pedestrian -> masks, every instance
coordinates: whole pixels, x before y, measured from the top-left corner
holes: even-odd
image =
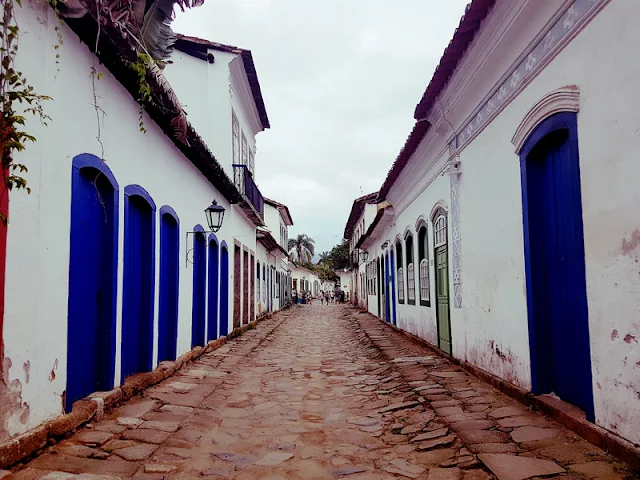
[[[332,305],[334,302],[334,294],[333,290],[330,294],[330,298]]]
[[[324,293],[322,290],[320,293],[321,305],[324,305]]]
[[[298,303],[298,297],[297,290],[295,289],[293,289],[292,293],[292,297],[294,305]]]
[[[340,300],[341,304],[344,304],[345,302],[345,293],[346,292],[342,291],[340,293]]]

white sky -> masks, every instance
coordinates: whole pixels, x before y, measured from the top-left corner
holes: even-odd
[[[263,195],[288,205],[294,221],[289,237],[303,232],[316,240],[316,253],[330,249],[341,240],[347,218],[354,198],[378,190],[413,126],[413,112],[461,18],[468,0],[325,0],[320,2],[305,0],[207,0],[203,6],[178,14],[173,26],[174,31],[252,50],[271,128],[257,136],[256,181]]]

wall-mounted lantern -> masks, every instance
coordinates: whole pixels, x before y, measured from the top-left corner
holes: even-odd
[[[359,253],[360,263],[363,263],[367,261],[368,260],[369,252],[365,250],[359,250]]]
[[[203,235],[207,233],[215,233],[219,231],[223,223],[225,208],[217,203],[214,199],[211,205],[204,210],[207,224],[209,231],[192,231],[186,233],[187,241],[187,245],[189,245],[189,236],[198,234]],[[194,263],[193,257],[194,247],[186,249],[186,258],[187,268],[189,263]]]
[[[205,213],[208,225],[210,230],[215,233],[221,228],[223,221],[225,210],[226,209],[217,203],[214,199],[211,205],[205,209]]]

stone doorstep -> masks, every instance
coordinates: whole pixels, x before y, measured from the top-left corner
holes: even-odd
[[[71,413],[61,415],[55,419],[32,429],[8,440],[0,445],[0,469],[5,469],[14,465],[45,447],[48,439],[62,436],[89,422],[95,416],[98,409],[98,403],[103,403],[105,409],[112,408],[145,390],[152,385],[162,381],[179,371],[185,365],[195,360],[206,353],[210,353],[226,344],[229,340],[238,337],[250,329],[255,329],[258,324],[267,318],[263,318],[234,330],[227,336],[208,342],[206,347],[197,347],[181,356],[174,362],[162,362],[151,372],[135,375],[134,381],[126,381],[122,386],[106,392],[96,392],[83,399],[74,402]],[[283,322],[287,317],[278,320],[271,330],[266,334],[265,338]]]
[[[366,311],[365,315],[381,324],[380,333],[385,329],[392,329],[431,351],[459,366],[480,380],[488,384],[527,407],[532,407],[556,421],[564,427],[580,436],[595,446],[635,467],[640,469],[640,449],[628,441],[576,415],[569,405],[564,402],[548,398],[544,396],[535,396],[530,392],[479,368],[466,362],[461,362],[422,339],[393,325],[387,323]],[[384,352],[384,350],[375,339],[385,337],[381,334],[371,335],[365,328],[360,326],[370,341]],[[362,320],[354,316],[358,323]]]

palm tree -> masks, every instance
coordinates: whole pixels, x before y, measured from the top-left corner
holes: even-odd
[[[317,263],[322,264],[329,263],[331,260],[331,255],[329,252],[325,251],[325,252],[320,253],[319,258],[319,262]]]
[[[293,256],[295,261],[300,262],[310,262],[314,254],[315,242],[313,239],[304,234],[300,234],[294,239],[289,239],[288,245],[289,253]]]

